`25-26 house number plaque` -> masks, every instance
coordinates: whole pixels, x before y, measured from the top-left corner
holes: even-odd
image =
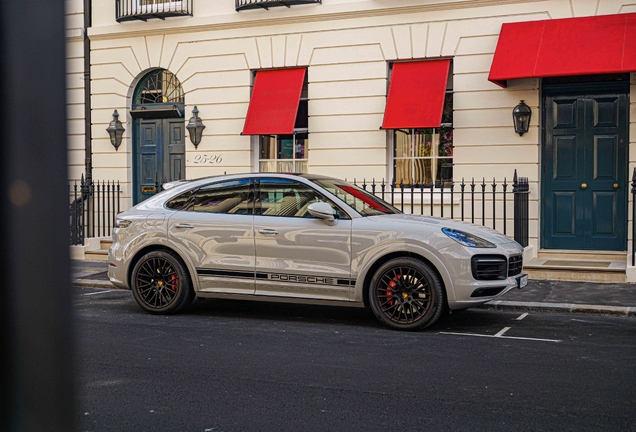
[[[223,159],[221,154],[199,154],[195,155],[193,163],[203,165],[212,165],[221,164]]]

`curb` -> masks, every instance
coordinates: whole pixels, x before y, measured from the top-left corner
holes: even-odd
[[[76,279],[72,281],[72,285],[75,286],[91,287],[98,288],[104,288],[119,289],[113,285],[110,281],[101,280],[83,279]]]
[[[566,313],[597,314],[636,318],[636,307],[601,305],[578,304],[570,303],[525,302],[509,301],[491,301],[484,304],[485,308],[500,310],[521,310]]]

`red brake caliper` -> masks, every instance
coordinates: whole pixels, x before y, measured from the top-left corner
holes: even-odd
[[[392,279],[387,287],[388,292],[387,292],[386,296],[389,300],[388,302],[389,306],[393,306],[395,300],[391,299],[392,295],[391,291],[394,291],[397,285],[398,279],[401,278],[401,275],[398,275]]]
[[[178,278],[176,274],[172,274],[171,279],[171,289],[174,291],[176,291],[178,284]]]

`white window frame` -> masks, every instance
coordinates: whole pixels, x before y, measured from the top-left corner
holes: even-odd
[[[387,158],[388,162],[387,171],[388,184],[391,184],[394,179],[397,186],[399,184],[401,179],[394,178],[395,164],[395,130],[387,130],[387,146],[388,154]],[[438,130],[441,128],[450,128],[454,130],[453,123],[442,123],[439,128],[414,128],[417,129],[433,129]],[[437,161],[441,157],[437,156],[430,157],[424,157],[420,159],[428,159],[432,161]],[[410,179],[403,179],[409,181],[409,183],[405,183],[405,190],[407,185],[410,191]],[[453,95],[453,90],[446,90],[445,95],[449,94]],[[454,151],[452,157],[442,157],[442,158],[454,160]],[[436,148],[440,144],[437,142],[431,146]],[[439,190],[439,187],[435,186],[433,190]],[[417,159],[412,156],[409,158],[412,160]],[[420,187],[414,189],[420,191]],[[452,181],[452,179],[445,179],[446,180]],[[430,190],[429,188],[425,188],[425,190]],[[408,130],[414,130],[413,128]]]
[[[263,161],[288,162],[294,162],[294,166],[296,161],[305,161],[307,168],[307,172],[309,167],[309,134],[308,129],[304,128],[302,129],[294,129],[293,134],[292,133],[294,146],[296,142],[296,135],[303,133],[308,135],[305,151],[305,158],[301,159],[296,159],[296,152],[294,147],[292,154],[293,155],[292,159],[260,159],[260,137],[264,135],[256,135],[252,136],[253,157],[252,166],[253,167],[252,171],[258,173],[267,173],[260,170],[260,162]],[[276,143],[279,135],[271,135],[274,139]],[[276,172],[281,172],[277,170]]]
[[[294,166],[296,160],[304,161],[306,162],[307,172],[309,171],[309,132],[308,128],[295,128],[292,133],[294,145],[296,141],[296,134],[305,133],[308,135],[305,151],[305,159],[296,159],[296,153],[294,148],[292,159],[264,159],[264,161],[294,161]],[[256,173],[264,173],[260,171],[260,135],[254,135],[251,137],[252,157],[252,171]],[[307,96],[300,95],[299,102],[305,102],[309,103],[308,90],[309,83],[307,81]],[[308,80],[309,67],[306,67],[306,73],[305,80]],[[252,74],[252,89],[254,85],[255,74]],[[277,143],[278,135],[271,135]]]

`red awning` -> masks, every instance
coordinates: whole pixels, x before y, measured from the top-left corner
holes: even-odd
[[[295,68],[293,69],[257,71],[243,132],[244,135],[265,135],[292,134],[296,118],[306,70],[305,68]]]
[[[431,61],[403,62],[393,64],[393,65],[382,129],[400,129],[440,127],[450,64],[450,60],[433,60]]]
[[[624,14],[503,24],[490,71],[489,80],[503,87],[508,79],[619,73],[623,73],[636,71],[636,13]]]

